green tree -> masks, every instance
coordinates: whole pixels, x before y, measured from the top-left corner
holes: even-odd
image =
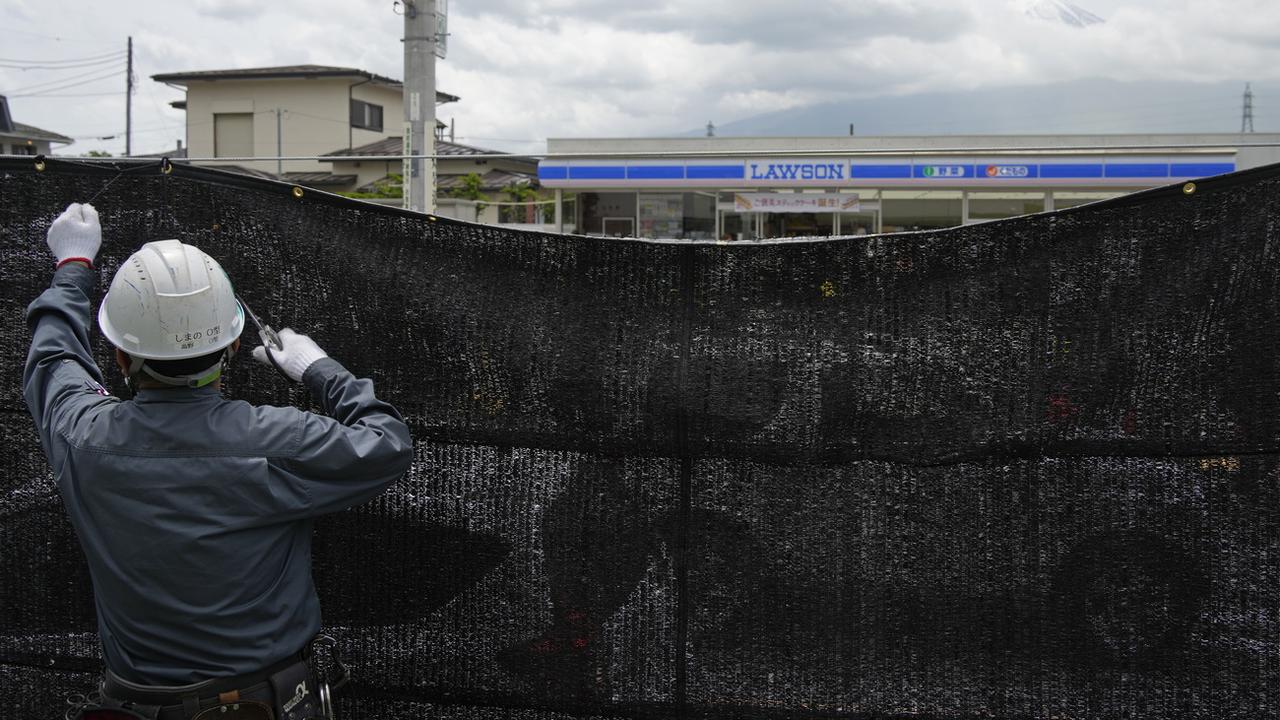
[[[480,175],[476,173],[469,173],[461,177],[459,186],[451,190],[449,194],[453,197],[477,202],[476,209],[477,214],[487,207],[483,201],[488,201],[489,197],[483,192],[483,181]]]
[[[91,150],[85,155],[88,157],[102,158],[105,157],[112,157],[112,154],[108,152],[99,150]]]
[[[371,191],[353,191],[338,193],[344,196],[359,199],[398,199],[403,197],[403,179],[401,174],[389,174],[385,178],[375,181]]]
[[[505,206],[501,208],[504,212],[500,216],[500,222],[510,222],[533,223],[538,221],[538,205],[527,205],[525,206]],[[540,200],[539,192],[527,183],[512,182],[502,189],[514,203],[531,203]]]

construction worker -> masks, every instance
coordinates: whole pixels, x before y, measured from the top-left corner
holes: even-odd
[[[409,431],[393,407],[375,397],[371,381],[356,378],[307,336],[283,330],[280,349],[255,348],[254,360],[275,363],[291,380],[305,384],[329,417],[290,408],[258,406],[221,397],[219,378],[238,347],[246,316],[221,265],[197,248],[174,240],[147,243],[120,266],[98,312],[98,323],[135,395],[127,401],[109,395],[89,343],[91,294],[97,279],[93,264],[102,241],[98,215],[91,205],[72,204],[50,226],[46,240],[57,262],[51,286],[30,305],[26,316],[33,335],[24,375],[24,394],[65,506],[89,564],[106,672],[97,694],[81,704],[82,717],[247,720],[295,720],[329,711],[308,651],[321,626],[319,601],[310,575],[312,519],[370,500],[407,471],[412,455]]]

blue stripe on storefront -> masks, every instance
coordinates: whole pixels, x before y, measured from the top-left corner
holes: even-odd
[[[869,179],[903,179],[911,177],[911,166],[907,165],[859,165],[855,164],[850,167],[850,178]]]
[[[684,179],[684,166],[629,166],[627,169],[627,179]]]
[[[1104,169],[1102,164],[1086,164],[1068,163],[1066,164],[1043,164],[1039,166],[1039,177],[1043,179],[1050,178],[1066,179],[1075,178],[1103,178]]]
[[[1236,168],[1234,163],[1175,163],[1170,166],[1171,177],[1204,177],[1234,172]]]
[[[1165,163],[1118,163],[1105,165],[1105,177],[1110,178],[1163,178],[1169,176],[1169,164]]]
[[[1230,162],[1203,162],[1199,163],[1117,163],[1104,165],[1100,163],[1058,163],[1019,165],[994,165],[998,168],[1026,169],[1026,175],[988,175],[987,171],[992,165],[942,164],[907,165],[903,164],[850,164],[849,172],[850,179],[869,180],[916,179],[928,181],[946,180],[1071,179],[1109,178],[1113,179],[1206,177],[1234,172],[1237,166]],[[744,166],[736,165],[682,165],[591,166],[539,165],[538,178],[547,181],[634,180],[740,180],[746,177]]]
[[[569,168],[569,180],[617,180],[626,179],[626,168],[622,166],[575,166]]]
[[[689,165],[686,169],[686,178],[691,180],[700,179],[743,179],[745,175],[744,165]]]

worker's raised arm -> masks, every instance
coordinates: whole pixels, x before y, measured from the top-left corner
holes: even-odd
[[[91,266],[101,245],[101,231],[97,213],[91,205],[71,204],[48,229],[47,242],[58,264],[51,285],[27,309],[26,319],[33,335],[24,371],[23,386],[24,398],[33,417],[46,450],[52,450],[49,441],[60,412],[110,401],[102,386],[103,376],[93,360],[89,337],[91,295],[97,275]]]
[[[254,348],[253,357],[260,362],[270,363],[272,359],[289,378],[306,384],[329,417],[308,413],[303,415],[297,449],[291,458],[276,461],[304,487],[308,498],[309,514],[318,515],[337,511],[367,501],[405,473],[412,462],[412,443],[407,426],[392,405],[376,398],[371,380],[356,378],[339,363],[326,355],[310,338],[285,328],[279,334],[283,349],[272,351],[269,359],[266,347]]]

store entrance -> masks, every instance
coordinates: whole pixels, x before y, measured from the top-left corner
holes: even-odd
[[[831,236],[835,234],[834,217],[833,213],[764,213],[763,218],[763,237],[768,238]]]

